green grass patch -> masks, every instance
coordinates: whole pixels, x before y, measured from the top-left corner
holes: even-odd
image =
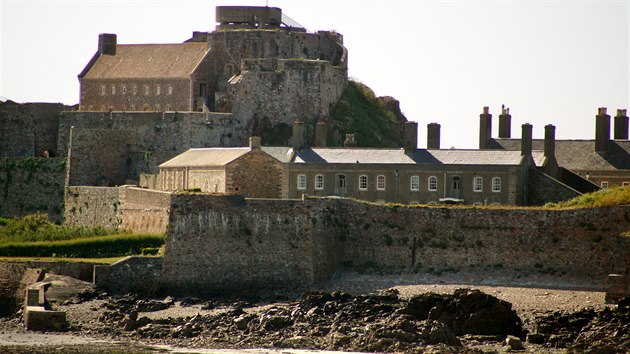
[[[143,249],[152,248],[159,248],[164,242],[164,235],[160,234],[116,234],[118,235],[98,236],[92,237],[58,241],[14,242],[0,244],[0,256],[5,257],[56,257],[79,258],[87,258],[96,257],[100,258],[121,256],[138,254],[142,254]]]
[[[19,218],[9,219],[0,218],[0,245],[7,243],[34,242],[43,241],[55,241],[68,240],[117,234],[125,232],[120,230],[109,230],[102,228],[87,228],[71,227],[55,224],[50,221],[46,213],[36,213]]]
[[[555,203],[547,203],[544,207],[551,208],[582,207],[584,208],[589,207],[598,207],[620,205],[630,205],[630,187],[627,186],[618,187],[606,189],[591,193],[587,193],[567,201]]]

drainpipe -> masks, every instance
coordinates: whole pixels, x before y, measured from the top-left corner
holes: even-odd
[[[448,174],[444,173],[444,183],[443,181],[444,187],[444,193],[443,198],[446,198],[447,192],[447,175]]]

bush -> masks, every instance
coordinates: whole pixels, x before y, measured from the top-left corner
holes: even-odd
[[[141,254],[143,248],[159,248],[164,242],[164,235],[158,234],[119,234],[117,235],[103,236],[69,240],[57,241],[15,242],[0,244],[0,256],[11,257],[57,257],[80,258],[103,257],[112,257],[136,254]]]
[[[606,189],[591,193],[587,193],[564,202],[552,203],[545,204],[545,207],[551,208],[574,207],[598,207],[618,205],[630,205],[630,187],[626,186],[624,187],[618,187]]]

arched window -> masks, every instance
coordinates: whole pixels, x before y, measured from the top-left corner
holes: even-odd
[[[410,181],[410,190],[413,191],[419,191],[419,176],[411,176]]]
[[[316,175],[315,178],[315,183],[314,183],[316,191],[317,190],[323,190],[324,188],[324,176],[322,175]]]
[[[364,191],[368,189],[368,179],[367,175],[363,175],[359,176],[359,190],[363,190]]]
[[[380,175],[378,176],[377,177],[377,190],[385,190],[386,188],[386,178],[384,175]]]
[[[437,191],[438,180],[436,176],[430,176],[428,179],[428,190],[431,191]]]
[[[493,177],[492,180],[492,192],[501,192],[501,178],[499,177]]]
[[[297,189],[300,190],[305,190],[306,188],[306,175],[301,174],[297,176]]]
[[[482,192],[483,190],[483,181],[482,177],[475,177],[473,181],[473,191],[476,192]]]

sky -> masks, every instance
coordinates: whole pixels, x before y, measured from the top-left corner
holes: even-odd
[[[57,102],[76,105],[79,101],[79,83],[77,77],[96,50],[99,33],[116,33],[120,44],[143,43],[180,43],[190,38],[193,31],[212,31],[215,27],[215,6],[228,5],[273,6],[282,8],[284,13],[311,31],[334,30],[342,34],[349,53],[349,77],[370,86],[378,96],[391,96],[400,101],[400,107],[408,119],[419,123],[419,147],[426,147],[426,124],[433,122],[441,123],[441,148],[478,148],[479,116],[484,106],[489,106],[493,117],[493,138],[498,134],[498,116],[504,103],[512,115],[512,137],[520,137],[520,126],[525,123],[534,124],[534,138],[543,138],[545,124],[555,124],[558,139],[593,139],[597,107],[608,107],[608,113],[613,117],[619,108],[630,109],[630,0],[568,1],[461,0],[457,1],[386,0],[224,0],[220,1],[166,0],[84,0],[64,1],[0,0],[0,96],[18,102]]]

